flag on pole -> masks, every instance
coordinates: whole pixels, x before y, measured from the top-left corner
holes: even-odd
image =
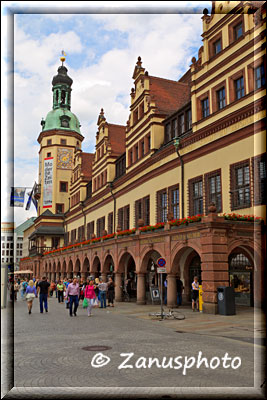
[[[11,191],[10,204],[11,207],[23,207],[24,205],[24,201],[26,188],[24,187],[11,187]]]
[[[35,182],[32,189],[30,193],[28,193],[29,198],[28,199],[25,210],[29,210],[30,208],[31,203],[32,201],[35,207],[37,212],[37,200],[33,197],[36,185],[36,182]]]

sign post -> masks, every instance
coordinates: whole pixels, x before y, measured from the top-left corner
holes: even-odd
[[[158,264],[159,268],[157,268],[157,273],[160,273],[160,277],[161,291],[161,317],[163,320],[163,281],[162,274],[165,273],[166,273],[166,260],[163,258],[159,258],[157,261],[157,266]]]

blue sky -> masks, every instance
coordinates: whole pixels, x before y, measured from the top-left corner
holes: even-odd
[[[63,15],[62,2],[4,2],[12,11],[17,10],[14,19],[14,55],[15,67],[14,74],[8,59],[6,29],[9,23],[6,11],[2,6],[2,44],[6,50],[2,52],[2,64],[4,68],[2,74],[2,106],[6,114],[11,99],[7,84],[7,75],[11,73],[14,78],[14,185],[30,187],[38,180],[38,156],[39,146],[37,139],[41,129],[40,122],[52,108],[51,82],[60,64],[59,58],[62,48],[67,53],[66,64],[69,74],[73,80],[72,109],[79,119],[82,126],[81,131],[84,137],[83,151],[94,152],[98,115],[103,106],[108,122],[125,125],[129,115],[130,93],[133,84],[132,75],[138,55],[142,57],[143,66],[152,75],[177,80],[188,70],[193,56],[197,56],[198,49],[201,45],[202,22],[201,18],[203,8],[210,8],[211,2],[123,2],[124,7],[150,7],[151,11],[158,7],[164,7],[164,11],[183,6],[187,13],[194,6],[194,13],[154,14],[110,14],[105,12],[105,7],[120,7],[122,2],[75,2],[75,9],[71,8],[74,2],[64,1],[64,9],[73,13]],[[20,208],[12,209],[8,207],[10,188],[10,183],[6,182],[7,191],[2,196],[2,220],[9,220],[15,210],[15,222],[18,224],[36,214],[33,207],[27,212]],[[8,143],[7,139],[10,134],[7,121],[2,124],[2,132],[8,132],[6,137],[2,136],[2,177],[6,178],[9,162],[13,158],[11,153],[4,150]],[[100,7],[102,14],[84,14],[85,6]],[[32,14],[25,12],[34,4],[36,8]]]

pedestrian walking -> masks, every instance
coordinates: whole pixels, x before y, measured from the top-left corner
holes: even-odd
[[[54,281],[51,281],[50,290],[50,297],[53,297],[53,292],[55,291],[56,287],[56,285]]]
[[[98,304],[99,302],[100,304],[100,292],[98,287],[99,283],[99,278],[95,278],[95,285],[96,287],[95,292]]]
[[[60,282],[57,280],[55,280],[55,290],[56,298],[58,298],[58,293],[57,284]]]
[[[20,289],[20,285],[19,285],[18,281],[16,281],[14,287],[14,300],[17,301],[17,295]]]
[[[195,275],[194,280],[192,283],[192,311],[195,311],[195,308],[198,312],[199,308],[199,286],[198,277],[196,276]]]
[[[79,303],[79,294],[80,290],[79,287],[79,283],[77,282],[77,278],[74,278],[72,283],[69,284],[67,289],[65,298],[69,297],[70,300],[69,305],[69,314],[72,318],[73,305],[74,303],[74,316],[77,316],[77,311]]]
[[[86,299],[88,303],[87,310],[88,317],[89,317],[93,314],[91,312],[95,302],[96,297],[95,290],[95,286],[93,280],[91,280],[88,278],[85,286],[84,293],[84,299]]]
[[[177,296],[177,305],[180,306],[182,305],[182,293],[184,289],[183,283],[180,278],[180,277],[179,275],[176,279]]]
[[[112,278],[113,277],[109,277],[108,284],[108,293],[107,291],[108,297],[108,306],[110,306],[114,307],[115,288],[115,284]]]
[[[28,285],[28,279],[26,278],[22,284],[22,293],[21,295],[22,299],[26,300],[25,299],[26,289]]]
[[[164,281],[164,304],[167,305],[167,289],[168,285],[167,276],[166,279]]]
[[[40,313],[43,313],[43,308],[45,308],[45,311],[48,312],[48,292],[50,285],[50,284],[45,276],[43,276],[41,281],[38,284],[37,289],[37,293],[39,293],[39,299],[40,309]]]
[[[84,288],[85,284],[84,286],[83,281],[82,279],[79,283],[80,292],[79,296],[79,300],[83,300],[84,298]]]
[[[28,286],[27,284],[26,293],[26,298],[28,307],[28,311],[30,315],[31,314],[32,306],[34,298],[37,297],[36,287],[35,286],[33,280],[30,280]]]
[[[59,280],[59,281],[57,285],[57,291],[58,303],[64,303],[64,293],[65,287],[62,280]]]
[[[108,285],[105,281],[104,283],[102,278],[99,278],[99,282],[98,286],[99,292],[100,301],[101,305],[100,308],[106,308],[106,297],[107,293]]]

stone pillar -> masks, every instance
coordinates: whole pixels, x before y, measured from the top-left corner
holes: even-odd
[[[59,272],[56,272],[55,275],[56,280],[58,281],[60,278]]]
[[[71,272],[67,272],[67,279],[70,279],[71,277]]]
[[[86,272],[81,272],[81,279],[85,282],[87,278],[87,276]],[[89,277],[89,274],[88,275]]]
[[[137,303],[138,305],[142,305],[146,304],[146,299],[145,282],[145,275],[144,273],[141,273],[137,274]]]
[[[216,314],[218,312],[217,295],[217,288],[220,286],[229,286],[228,250],[227,243],[228,240],[227,235],[227,230],[222,217],[218,217],[215,213],[210,213],[208,216],[203,218],[203,227],[201,230],[201,243],[202,247],[201,264],[203,299],[203,312],[206,313]]]
[[[101,275],[103,282],[107,282],[107,274],[106,273],[102,273]]]
[[[121,302],[122,300],[122,274],[120,273],[115,273],[115,301],[117,302]]]
[[[176,276],[174,275],[168,274],[167,279],[167,306],[170,307],[176,307],[177,305],[177,295],[176,280]]]

